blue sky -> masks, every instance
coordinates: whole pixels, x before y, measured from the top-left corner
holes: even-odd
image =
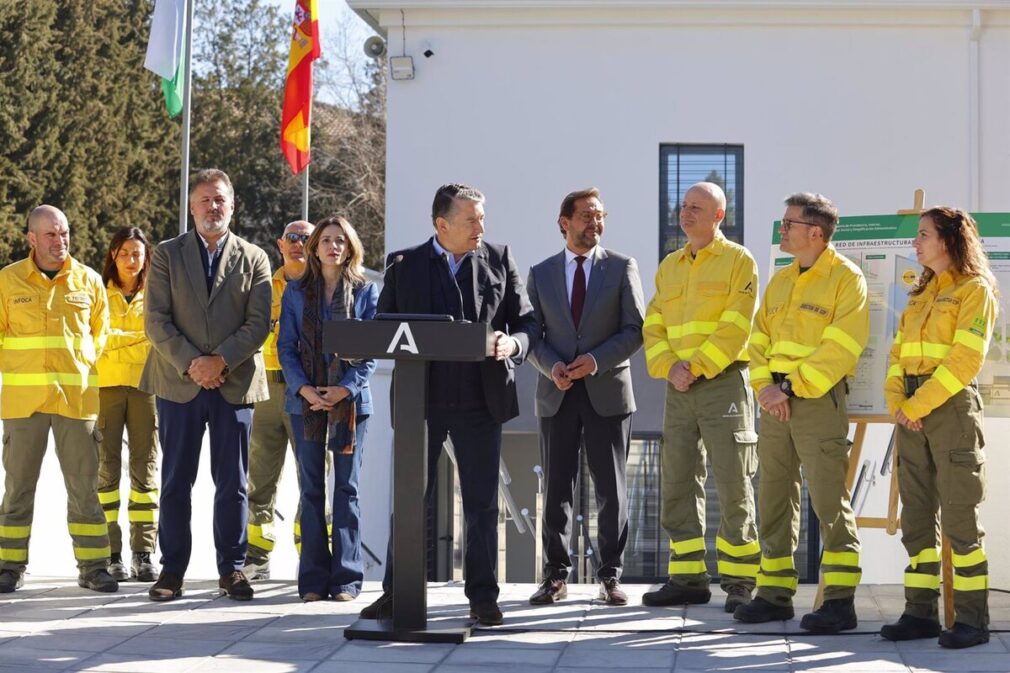
[[[332,65],[330,80],[339,86],[348,81],[340,65],[343,60],[339,54],[345,54],[356,70],[360,73],[367,59],[363,51],[364,41],[375,32],[351,10],[343,0],[317,0],[322,43],[323,55]],[[318,99],[333,103],[353,104],[353,100],[345,98],[345,94],[318,81],[315,94]],[[289,17],[293,15],[296,0],[265,0],[280,8],[282,15]]]
[[[317,0],[317,8],[319,12],[320,28],[324,35],[324,45],[327,36],[332,36],[336,34],[342,20],[348,20],[354,29],[352,34],[355,38],[360,37],[361,44],[374,31],[366,24],[349,8],[344,0]],[[265,0],[281,8],[282,14],[289,16],[293,14],[296,0]]]

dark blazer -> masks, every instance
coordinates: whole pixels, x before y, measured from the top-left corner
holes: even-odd
[[[530,357],[539,372],[536,400],[536,416],[549,417],[557,413],[565,394],[553,382],[550,373],[555,362],[569,363],[578,355],[590,353],[597,362],[597,373],[584,378],[587,393],[594,411],[603,417],[631,413],[636,409],[633,392],[629,357],[642,347],[642,327],[644,316],[643,293],[635,259],[599,246],[590,274],[580,326],[576,328],[572,317],[567,288],[564,250],[531,268],[528,281],[529,293],[538,323],[538,336]]]
[[[205,267],[200,257],[206,253],[194,229],[187,233],[159,244],[153,254],[145,291],[145,331],[152,344],[139,387],[146,392],[179,404],[191,401],[202,389],[185,374],[190,362],[200,355],[220,354],[230,369],[219,392],[230,404],[249,404],[269,398],[261,348],[269,332],[272,288],[269,260],[263,250],[230,232],[225,240],[218,267],[208,295]]]
[[[476,249],[477,271],[475,305],[478,309],[478,321],[490,324],[492,329],[510,334],[521,343],[521,353],[501,362],[490,357],[479,363],[487,410],[496,421],[503,423],[519,415],[514,368],[523,362],[529,353],[535,338],[536,322],[524,285],[508,246],[497,245],[484,242]],[[430,274],[433,270],[432,257],[437,255],[430,239],[426,243],[388,255],[384,284],[378,303],[378,313],[433,313]]]

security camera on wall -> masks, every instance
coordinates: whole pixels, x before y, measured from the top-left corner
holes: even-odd
[[[377,35],[375,35],[368,38],[363,45],[363,50],[366,56],[374,59],[378,59],[382,57],[386,54],[386,44],[384,39]]]

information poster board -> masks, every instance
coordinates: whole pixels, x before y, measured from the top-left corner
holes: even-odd
[[[849,383],[848,411],[854,415],[888,415],[882,392],[890,350],[901,314],[907,304],[908,292],[914,285],[921,271],[912,246],[918,227],[918,215],[878,215],[841,218],[832,240],[834,247],[860,267],[866,277],[870,310],[870,337],[866,348]],[[1000,309],[985,365],[978,379],[987,416],[1010,417],[1010,330],[1007,323],[1010,310],[1010,213],[975,213],[984,247],[1001,288]],[[773,228],[770,274],[791,263],[793,258],[780,250],[779,220]]]

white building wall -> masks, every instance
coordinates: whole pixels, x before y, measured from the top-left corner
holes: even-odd
[[[597,2],[427,2],[423,0],[348,0],[351,7],[368,12],[387,35],[390,56],[404,53],[414,57],[416,78],[388,83],[387,251],[418,243],[433,232],[428,215],[434,189],[443,182],[460,181],[478,185],[487,194],[487,239],[510,243],[522,270],[561,248],[555,220],[562,195],[587,184],[601,187],[610,214],[604,244],[638,257],[647,295],[658,262],[659,146],[663,143],[727,143],[744,145],[745,239],[763,269],[767,268],[772,221],[783,214],[782,197],[797,190],[821,191],[837,202],[844,215],[886,213],[911,206],[913,189],[925,188],[928,203],[947,203],[993,211],[1010,210],[1010,12],[1003,3],[931,2],[710,2]],[[1010,586],[1010,530],[998,518],[1010,504],[1005,482],[1010,460],[1002,449],[1010,421],[988,420],[990,497],[983,509],[994,586]],[[904,554],[896,538],[865,531],[864,582],[900,582]],[[880,457],[887,433],[871,428],[866,455]],[[870,505],[886,506],[886,484],[879,482]],[[972,32],[973,8],[979,7],[980,30]],[[972,56],[973,33],[978,45],[977,71]],[[532,400],[523,400],[523,413],[532,413]]]

